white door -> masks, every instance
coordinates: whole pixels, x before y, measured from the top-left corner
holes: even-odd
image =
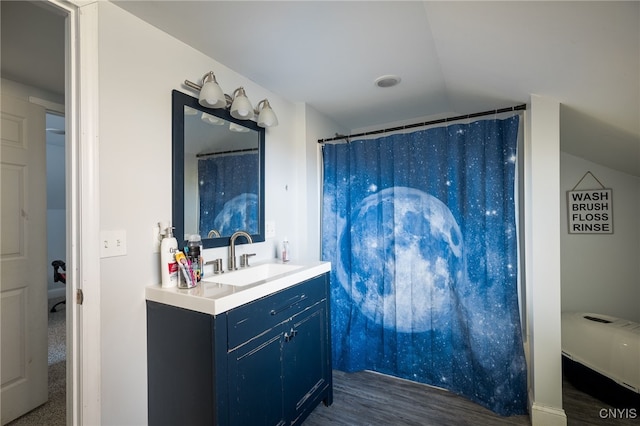
[[[1,247],[0,260],[0,312],[1,366],[0,373],[1,391],[0,412],[3,425],[47,401],[48,364],[47,358],[47,277],[49,271],[46,258],[46,172],[45,111],[43,107],[4,94],[1,99],[0,148],[1,187],[0,222]]]

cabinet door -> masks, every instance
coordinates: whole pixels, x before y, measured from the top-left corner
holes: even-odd
[[[282,355],[284,339],[284,326],[280,324],[231,351],[228,358],[230,424],[251,426],[262,425],[285,425],[283,386]]]
[[[328,385],[328,378],[331,373],[329,364],[328,341],[326,322],[326,299],[303,312],[293,317],[291,321],[285,324],[286,334],[284,345],[284,356],[283,360],[285,380],[285,403],[290,411],[288,416],[294,424],[304,419],[308,413],[316,406],[321,395]]]

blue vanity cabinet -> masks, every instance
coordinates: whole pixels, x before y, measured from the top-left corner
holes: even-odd
[[[321,401],[331,406],[333,396],[332,389],[328,293],[329,277],[326,273],[218,315],[212,316],[147,300],[149,425],[291,425],[300,424]]]
[[[227,334],[226,315],[214,316],[147,300],[147,341],[148,425],[228,425],[226,377],[227,361]]]
[[[229,377],[229,408],[231,425],[292,425],[301,423],[321,400],[327,405],[332,404],[332,387],[329,336],[328,289],[328,275],[325,274],[271,296],[240,307],[229,312],[228,325],[230,332],[230,349],[228,361]]]

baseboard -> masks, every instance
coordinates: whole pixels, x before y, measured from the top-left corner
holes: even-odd
[[[530,401],[530,415],[532,426],[567,426],[567,419],[565,411],[563,409],[559,408],[541,405]]]
[[[67,296],[66,295],[66,287],[59,287],[61,288],[48,289],[48,299],[53,299],[63,297]]]

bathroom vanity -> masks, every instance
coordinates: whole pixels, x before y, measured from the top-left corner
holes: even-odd
[[[320,402],[332,404],[329,303],[329,262],[317,262],[305,265],[264,264],[233,272],[205,278],[198,287],[189,290],[169,289],[153,286],[146,288],[147,308],[148,394],[149,424],[230,425],[299,425]]]

